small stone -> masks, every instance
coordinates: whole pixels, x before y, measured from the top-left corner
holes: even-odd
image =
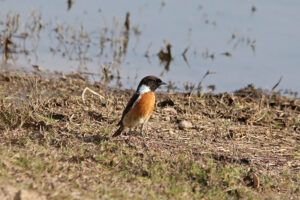
[[[123,110],[124,108],[124,106],[122,105],[118,105],[114,108],[116,108],[116,110]]]
[[[184,120],[182,120],[179,124],[179,128],[181,129],[185,129],[192,128],[192,126],[193,126],[191,122]]]
[[[170,107],[167,107],[163,109],[164,112],[168,112],[173,114],[177,114],[177,112],[174,108]]]
[[[163,119],[166,121],[170,121],[170,116],[167,116]]]
[[[45,136],[41,133],[37,131],[36,132],[32,132],[30,136],[29,136],[32,140],[39,139],[43,139],[44,137]]]

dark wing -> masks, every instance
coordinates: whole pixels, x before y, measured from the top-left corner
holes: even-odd
[[[139,93],[135,92],[136,93],[132,96],[127,105],[125,108],[125,110],[123,112],[122,117],[119,123],[118,124],[118,125],[122,125],[122,121],[125,116],[130,110],[135,102],[138,98],[139,97]]]

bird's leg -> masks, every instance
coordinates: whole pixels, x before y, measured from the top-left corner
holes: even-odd
[[[148,136],[148,125],[147,124],[148,120],[144,123],[145,125],[144,126],[146,127],[144,127],[146,135]]]
[[[142,125],[142,131],[140,132],[145,133],[146,133],[146,137],[148,134],[148,128],[147,123],[149,119],[150,118],[147,118]]]
[[[144,127],[145,123],[142,123],[141,128],[141,134],[143,138],[144,139],[145,139],[144,132]]]
[[[132,127],[130,127],[129,130],[128,134],[129,138],[130,141],[131,139],[132,134],[133,130],[132,132]]]

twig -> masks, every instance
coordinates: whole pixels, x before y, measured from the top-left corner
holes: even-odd
[[[212,72],[208,70],[203,76],[199,83],[201,85],[204,80],[207,76],[212,74],[216,74],[216,72]]]
[[[83,90],[82,94],[82,98],[84,105],[85,103],[85,98],[84,97],[87,90],[91,92],[92,94],[97,95],[100,99],[104,99],[104,97],[98,93],[94,91],[87,87]]]
[[[190,102],[191,96],[195,87],[195,86],[194,84],[191,90],[188,98],[188,103],[190,109]]]
[[[208,70],[203,76],[202,78],[198,84],[198,88],[201,88],[202,87],[202,83],[207,76],[209,75],[216,74],[216,72],[213,72]]]
[[[271,91],[273,92],[276,88],[277,86],[278,88],[278,86],[282,80],[283,76],[281,76],[277,83],[274,85]]]

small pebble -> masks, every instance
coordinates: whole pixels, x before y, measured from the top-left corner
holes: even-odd
[[[185,129],[192,128],[192,126],[193,126],[191,122],[184,120],[182,120],[179,124],[179,128],[181,129]]]
[[[165,112],[169,112],[173,114],[177,114],[177,111],[173,108],[171,107],[167,107],[162,110]]]
[[[174,135],[175,134],[173,130],[169,130],[169,134],[172,135]]]
[[[167,116],[163,119],[166,121],[170,121],[170,116]]]

